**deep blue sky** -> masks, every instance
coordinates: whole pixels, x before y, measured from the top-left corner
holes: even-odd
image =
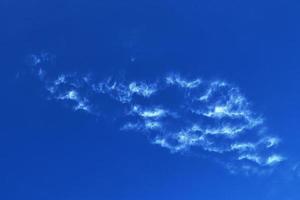
[[[32,200],[100,200],[150,200],[154,199],[195,200],[203,199],[214,200],[295,200],[300,199],[299,188],[300,176],[289,169],[299,160],[300,80],[300,25],[300,3],[294,0],[252,1],[227,1],[215,0],[211,1],[191,0],[187,1],[107,0],[53,0],[43,1],[0,0],[0,71],[1,80],[0,167],[0,199],[7,200],[27,199]],[[270,132],[277,135],[282,139],[281,150],[289,160],[287,165],[270,176],[258,176],[232,175],[213,161],[196,157],[171,154],[165,149],[150,144],[143,135],[122,133],[111,123],[80,112],[74,112],[55,102],[46,100],[43,90],[31,74],[25,58],[30,54],[43,51],[50,52],[56,55],[54,71],[92,73],[99,77],[103,77],[113,74],[124,74],[129,77],[138,78],[152,78],[171,71],[212,79],[219,78],[227,80],[239,86],[258,112],[263,114]]]

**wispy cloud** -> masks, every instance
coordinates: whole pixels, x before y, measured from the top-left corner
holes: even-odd
[[[268,170],[283,162],[286,158],[278,153],[276,149],[280,142],[278,137],[268,135],[263,131],[265,126],[263,117],[252,110],[250,103],[236,86],[221,80],[213,81],[208,81],[201,78],[185,78],[179,74],[169,74],[153,82],[143,81],[127,80],[109,77],[101,81],[94,80],[88,76],[74,73],[66,74],[48,75],[45,63],[52,59],[51,54],[35,54],[30,56],[31,64],[52,100],[68,102],[74,110],[86,112],[92,114],[106,115],[102,105],[104,101],[113,109],[117,109],[118,115],[123,124],[120,128],[121,131],[133,131],[146,134],[152,144],[158,145],[175,153],[193,152],[195,154],[204,154],[219,161],[232,171],[256,172],[260,170]]]
[[[167,84],[172,85],[173,85],[188,89],[191,89],[199,87],[199,86],[202,82],[203,81],[199,78],[191,80],[186,79],[182,78],[179,74],[171,74],[167,76],[166,77],[165,79]]]

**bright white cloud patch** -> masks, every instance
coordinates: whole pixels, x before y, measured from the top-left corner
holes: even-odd
[[[178,74],[164,76],[154,82],[132,80],[128,81],[110,77],[101,81],[94,80],[88,76],[75,74],[59,74],[53,77],[47,74],[43,67],[45,62],[49,62],[48,53],[38,55],[31,55],[32,64],[50,97],[55,100],[65,102],[75,110],[80,110],[92,114],[97,114],[110,116],[110,113],[115,113],[123,124],[119,130],[146,134],[152,144],[158,145],[175,153],[179,152],[184,153],[190,152],[214,158],[222,163],[233,172],[241,171],[254,172],[261,170],[269,170],[286,159],[275,151],[281,139],[263,134],[264,126],[264,121],[262,117],[252,110],[249,102],[238,87],[224,81],[206,81],[199,78],[188,79]]]

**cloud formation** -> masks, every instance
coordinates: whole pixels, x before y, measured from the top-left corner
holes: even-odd
[[[152,82],[146,81],[126,80],[110,77],[100,81],[94,80],[89,76],[73,73],[52,75],[48,75],[45,66],[54,57],[49,54],[35,54],[30,56],[31,64],[36,74],[40,79],[51,99],[66,102],[73,110],[86,112],[91,114],[109,116],[103,105],[107,105],[116,112],[121,124],[120,131],[137,132],[146,135],[152,144],[158,145],[174,153],[187,153],[212,158],[222,164],[232,172],[241,172],[252,173],[269,171],[286,159],[275,150],[281,141],[278,137],[267,135],[264,131],[265,126],[263,118],[251,109],[250,103],[236,86],[221,80],[207,81],[200,78],[186,78],[179,74],[169,74]]]

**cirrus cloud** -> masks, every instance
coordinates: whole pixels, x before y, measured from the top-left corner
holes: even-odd
[[[151,144],[158,145],[168,150],[172,153],[190,153],[215,159],[233,172],[243,171],[249,173],[271,170],[286,159],[275,150],[281,140],[275,136],[269,135],[264,132],[265,125],[263,117],[252,110],[249,100],[245,97],[237,86],[221,80],[210,81],[199,78],[187,78],[179,74],[167,74],[154,81],[132,80],[120,79],[111,77],[101,80],[94,80],[88,76],[74,73],[65,73],[49,76],[44,66],[53,56],[45,54],[31,54],[31,65],[51,99],[58,101],[66,102],[74,111],[81,111],[96,115],[109,115],[103,108],[104,101],[109,108],[114,109],[122,124],[119,130],[129,132],[136,132],[144,134],[149,138]]]

